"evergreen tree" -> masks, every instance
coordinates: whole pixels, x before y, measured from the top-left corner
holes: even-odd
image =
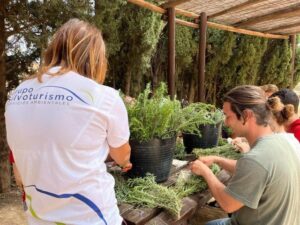
[[[1,138],[0,142],[0,168],[2,172],[0,174],[0,192],[7,191],[10,187],[10,168],[8,162],[8,148],[6,140],[4,113],[7,92],[16,87],[22,79],[24,75],[27,75],[33,72],[31,69],[32,63],[41,61],[41,53],[47,45],[49,38],[61,24],[74,17],[81,18],[90,18],[91,10],[90,6],[91,2],[87,0],[80,1],[72,0],[66,1],[62,0],[46,1],[30,1],[25,0],[21,1],[3,1],[0,5],[0,30],[1,34],[0,43],[0,75],[1,79],[0,96],[0,122],[0,134]]]
[[[288,40],[269,40],[268,48],[265,54],[261,63],[259,77],[258,84],[266,84],[270,83],[275,84],[280,87],[288,87],[292,81],[290,81],[291,75],[291,47]]]

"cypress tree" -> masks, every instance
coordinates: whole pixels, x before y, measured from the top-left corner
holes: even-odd
[[[268,48],[264,56],[261,64],[260,69],[258,84],[266,84],[270,83],[278,85],[280,87],[285,87],[289,86],[291,82],[290,80],[291,76],[290,73],[291,63],[290,65],[291,59],[291,48],[288,40],[270,40],[268,44]]]

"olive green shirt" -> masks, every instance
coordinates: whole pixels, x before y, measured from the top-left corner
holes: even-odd
[[[300,225],[300,144],[292,135],[285,133],[267,136],[259,139],[250,151],[237,161],[236,170],[225,191],[234,198],[244,204],[244,206],[232,214],[231,221],[231,225]]]

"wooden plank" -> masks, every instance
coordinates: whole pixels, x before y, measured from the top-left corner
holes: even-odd
[[[123,219],[129,224],[127,225],[140,225],[144,224],[152,218],[154,217],[162,211],[161,209],[156,208],[152,209],[148,208],[135,208],[137,209],[133,209],[129,210],[122,214]]]
[[[284,30],[292,28],[299,27],[300,29],[300,22],[298,22],[293,24],[287,25],[277,26],[277,27],[267,30],[266,32],[270,33],[281,32],[279,31]]]
[[[176,14],[191,18],[196,19],[200,18],[199,17],[199,15],[195,13],[184,10],[183,9],[175,8],[175,10]]]
[[[150,3],[143,0],[126,0],[129,2],[133,4],[135,4],[143,8],[146,8],[155,12],[162,14],[166,14],[167,10],[163,8]],[[198,18],[199,16],[199,15],[185,10],[179,9],[175,9],[175,13],[179,15],[185,16],[191,18]]]
[[[143,0],[126,0],[129,2],[140,6],[141,7],[149,9],[155,12],[162,13],[160,14],[165,14],[166,12],[166,10],[162,8],[150,3]]]
[[[265,33],[254,31],[238,28],[237,28],[230,26],[219,24],[211,22],[207,22],[207,26],[211,28],[213,28],[228,31],[238,33],[255,36],[266,38],[281,39],[287,39],[290,38],[286,35],[279,35],[275,34]],[[197,29],[199,28],[199,25],[195,23],[194,23],[179,19],[175,19],[175,22],[178,24],[190,27]]]
[[[134,207],[131,205],[124,203],[122,203],[119,205],[118,206],[120,213],[121,216],[126,212],[133,209]]]
[[[265,33],[254,31],[238,28],[231,26],[224,25],[211,22],[207,22],[208,26],[209,27],[218,29],[228,31],[237,33],[250,35],[254,36],[267,38],[280,39],[287,39],[290,37],[286,35],[278,35]]]
[[[211,22],[207,22],[207,26],[213,28],[232,32],[244,34],[261,37],[267,38],[280,39],[287,39],[290,37],[287,35],[277,35],[265,33],[254,31],[238,28],[231,26],[224,25]],[[150,3],[143,0],[126,0],[129,2],[151,10],[158,13],[165,14],[166,10],[162,8]],[[194,19],[199,18],[199,15],[194,13],[178,9],[175,9],[175,13],[177,14],[186,16]],[[195,23],[188,22],[183,20],[175,19],[176,23],[183,25],[184,25],[195,28],[199,28],[199,25]]]
[[[248,19],[235,23],[234,26],[242,27],[249,26],[259,23],[276,19],[282,18],[286,18],[295,16],[299,16],[300,12],[300,4],[295,4],[290,7],[270,13],[255,17],[252,17]]]
[[[194,200],[188,197],[187,197],[182,200],[182,202],[183,206],[180,213],[180,217],[178,218],[176,218],[168,213],[164,211],[159,214],[159,215],[148,221],[145,225],[187,225],[187,219],[191,217],[195,212],[197,206],[197,202]]]
[[[208,16],[208,18],[214,18],[228,13],[232,13],[232,12],[244,9],[250,6],[261,2],[265,1],[267,0],[249,0],[245,2],[232,7],[221,11]]]
[[[193,28],[198,29],[199,29],[199,24],[193,23],[194,22],[190,22],[183,20],[179,19],[175,19],[175,21],[177,24]]]
[[[176,6],[184,3],[187,2],[192,1],[190,0],[171,0],[173,1],[169,1],[161,5],[161,7],[162,7],[166,9],[171,7],[175,7]]]

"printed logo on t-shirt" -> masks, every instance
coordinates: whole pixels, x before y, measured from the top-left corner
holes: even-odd
[[[73,102],[89,105],[91,104],[88,102],[93,102],[93,96],[87,91],[80,91],[80,95],[79,93],[62,86],[44,86],[37,88],[24,88],[16,89],[14,93],[10,96],[8,100],[8,104],[14,104],[18,105],[29,104],[44,104],[51,105],[49,104],[62,105],[68,105]]]

